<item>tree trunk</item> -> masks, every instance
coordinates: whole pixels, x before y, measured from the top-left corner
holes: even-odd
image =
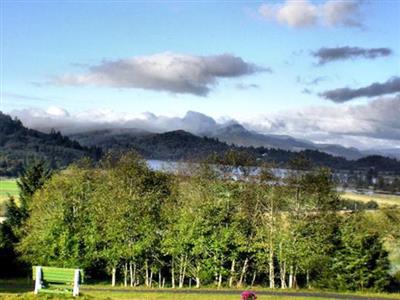
[[[159,279],[158,282],[158,286],[160,289],[162,284],[162,280],[161,267],[159,270],[159,275],[158,273],[159,277],[158,275]]]
[[[112,286],[114,287],[116,283],[116,269],[114,266],[112,269]]]
[[[284,261],[280,263],[280,274],[281,288],[283,289],[287,288],[286,281],[286,261]]]
[[[200,288],[200,278],[198,277],[196,277],[196,288]]]
[[[217,284],[218,289],[221,288],[222,282],[222,273],[220,269],[218,277],[218,286]],[[222,270],[222,265],[221,268]]]
[[[179,288],[181,288],[183,287],[186,274],[187,262],[187,255],[181,257],[180,271],[179,282]]]
[[[171,267],[171,284],[172,288],[175,288],[175,281],[174,266],[174,258],[172,258]]]
[[[309,271],[307,268],[306,275],[306,285],[308,289],[311,288],[310,285],[310,276]]]
[[[133,272],[132,262],[130,262],[129,265],[130,282],[130,286],[133,287],[134,285],[134,280],[135,282]]]
[[[255,270],[253,274],[251,285],[251,287],[253,287],[256,279],[257,271]]]
[[[124,286],[127,287],[128,275],[128,267],[126,262],[124,265]]]
[[[146,287],[149,287],[149,273],[148,266],[148,262],[149,261],[145,260],[145,283]]]
[[[293,288],[297,288],[297,267],[295,267],[293,275]]]
[[[289,288],[293,288],[293,266],[291,265],[289,269]]]
[[[152,283],[153,279],[152,281],[153,276],[153,272],[151,269],[150,274],[148,285],[150,287],[152,287]]]
[[[248,258],[246,258],[244,262],[240,277],[238,284],[238,287],[241,287],[243,284],[245,279],[245,275],[247,270],[248,262]]]
[[[230,274],[229,283],[229,287],[232,287],[234,278],[235,270],[235,259],[233,259],[231,265]]]
[[[268,261],[269,265],[269,288],[273,289],[274,287],[275,289],[275,278],[274,267],[274,263],[273,259],[274,257],[273,246],[270,246],[269,257]]]
[[[196,270],[196,288],[200,288],[200,276],[199,278],[200,271],[200,267],[201,266],[197,265]]]

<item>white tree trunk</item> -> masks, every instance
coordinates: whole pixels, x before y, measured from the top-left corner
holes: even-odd
[[[286,261],[280,263],[280,274],[281,288],[283,289],[287,288],[286,281]]]
[[[233,259],[231,263],[230,275],[229,282],[229,287],[232,287],[234,278],[235,270],[235,259]]]
[[[128,267],[126,262],[124,265],[124,286],[127,287],[128,275]]]
[[[116,269],[114,266],[112,269],[112,286],[114,287],[116,283]]]
[[[288,283],[289,288],[293,288],[293,266],[291,265],[289,269],[289,285]]]
[[[273,289],[274,287],[275,289],[275,280],[274,263],[273,259],[274,257],[273,246],[270,246],[269,257],[269,288]]]
[[[130,282],[130,286],[133,287],[134,285],[135,279],[134,281],[133,271],[132,262],[129,263],[129,268]]]
[[[242,286],[244,282],[247,269],[248,263],[248,258],[246,258],[244,262],[240,277],[238,284],[238,287],[241,287]]]
[[[146,287],[149,287],[149,273],[148,266],[148,262],[149,261],[145,260],[145,283]]]
[[[218,285],[218,289],[221,288],[222,282],[222,274],[221,269],[218,276],[218,283],[217,287]]]
[[[253,274],[252,282],[251,283],[251,287],[255,286],[254,285],[257,273],[256,269]]]
[[[171,269],[171,284],[172,288],[175,288],[175,278],[174,263],[174,258],[172,258]]]

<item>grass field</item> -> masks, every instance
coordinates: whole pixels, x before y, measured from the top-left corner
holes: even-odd
[[[396,205],[396,206],[400,206],[400,196],[394,195],[386,195],[378,194],[368,195],[352,193],[347,192],[342,195],[342,198],[352,200],[363,202],[368,202],[372,200],[376,202],[377,202],[380,207],[386,207]]]
[[[0,201],[4,199],[7,199],[9,195],[14,196],[18,196],[18,192],[19,192],[17,184],[15,179],[0,179]]]
[[[210,288],[194,289],[180,289],[174,290],[167,288],[164,290],[140,288],[125,288],[121,286],[112,288],[107,284],[86,284],[81,287],[81,297],[78,299],[87,300],[106,300],[104,299],[113,300],[240,300],[240,294],[242,290],[228,289],[221,289],[219,290]],[[287,299],[299,300],[338,299],[335,295],[340,295],[341,299],[371,299],[400,299],[400,293],[389,294],[387,293],[343,293],[339,294],[336,292],[331,293],[318,290],[309,290],[305,289],[295,290],[273,290],[266,288],[254,288],[259,300],[280,300]],[[41,294],[37,296],[32,293],[33,287],[33,283],[27,283],[27,279],[18,279],[14,280],[0,280],[0,299],[10,300],[57,299],[77,299],[70,296]],[[261,293],[272,293],[275,295],[267,295]],[[230,294],[221,294],[227,292]]]
[[[4,215],[5,209],[5,202],[8,198],[9,196],[13,196],[18,199],[18,194],[19,192],[17,184],[15,179],[6,179],[0,178],[0,217]]]

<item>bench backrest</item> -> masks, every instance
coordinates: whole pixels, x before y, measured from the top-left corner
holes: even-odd
[[[73,284],[74,280],[75,269],[67,268],[45,267],[41,267],[42,269],[42,280],[46,282],[55,283],[62,283]],[[35,265],[32,269],[33,273],[33,280],[36,280],[36,269]],[[82,282],[83,275],[81,271],[80,274],[80,282]]]

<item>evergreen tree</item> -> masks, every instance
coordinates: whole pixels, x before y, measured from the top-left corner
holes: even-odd
[[[16,245],[19,241],[21,227],[23,223],[29,216],[29,208],[32,197],[36,190],[40,188],[51,175],[50,171],[45,166],[44,162],[39,162],[29,166],[22,174],[17,183],[20,190],[19,197],[19,206],[13,197],[10,197],[6,205],[5,221],[0,226],[0,256],[2,264],[0,269],[6,271],[5,273],[0,275],[7,276],[12,276],[19,275],[24,269],[24,265],[19,262],[18,255],[15,249]]]
[[[359,290],[370,289],[376,291],[383,291],[390,281],[389,271],[390,267],[390,263],[388,257],[388,253],[384,248],[380,237],[377,233],[366,230],[365,221],[363,213],[357,213],[347,218],[341,228],[341,244],[335,254],[330,276],[331,280],[331,287],[342,290]]]
[[[17,184],[20,190],[19,196],[21,217],[20,223],[14,225],[20,225],[28,216],[28,212],[31,199],[36,190],[42,187],[46,180],[50,178],[52,172],[48,169],[43,161],[39,161],[28,166],[27,168],[21,175],[17,182]]]

